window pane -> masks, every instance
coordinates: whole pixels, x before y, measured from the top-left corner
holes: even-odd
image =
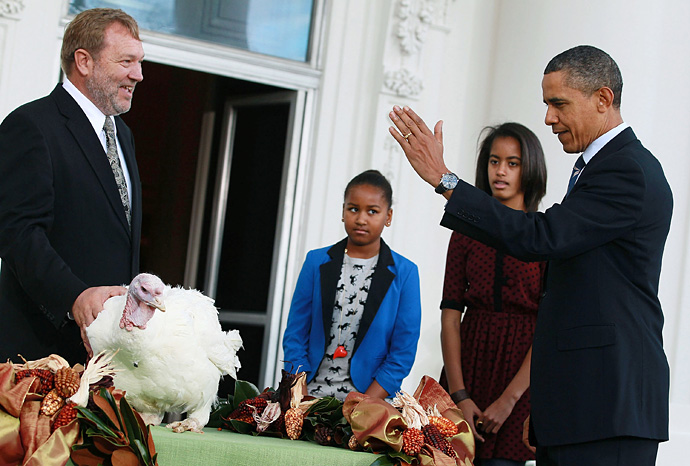
[[[212,42],[258,53],[299,61],[307,61],[309,40],[314,0],[98,0],[71,0],[69,12],[75,14],[85,9],[100,7],[120,8],[136,19],[142,29],[183,36]]]

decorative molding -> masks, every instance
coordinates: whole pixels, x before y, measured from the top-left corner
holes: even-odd
[[[384,85],[385,87],[399,96],[410,97],[414,97],[420,94],[423,89],[422,79],[406,68],[401,68],[401,69],[385,72],[384,79]]]
[[[434,0],[399,0],[398,17],[400,19],[397,30],[397,36],[400,41],[400,45],[403,53],[408,55],[418,52],[426,40],[426,34],[430,26],[434,21]]]
[[[19,19],[19,14],[25,9],[24,0],[0,0],[0,17],[5,17],[13,19]]]

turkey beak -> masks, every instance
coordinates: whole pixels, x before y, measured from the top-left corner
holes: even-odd
[[[151,302],[147,303],[148,305],[156,308],[163,312],[167,311],[166,310],[165,306],[162,300],[158,297],[157,297]]]

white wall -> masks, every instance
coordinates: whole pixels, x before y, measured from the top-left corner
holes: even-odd
[[[59,53],[63,28],[59,25],[65,6],[63,0],[0,0],[0,121],[17,106],[44,96],[50,92],[58,81],[60,66]]]

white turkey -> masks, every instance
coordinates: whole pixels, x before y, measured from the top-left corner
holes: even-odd
[[[140,274],[133,279],[126,295],[109,298],[105,303],[103,311],[85,331],[95,355],[104,351],[117,352],[112,361],[118,371],[114,377],[115,387],[126,391],[126,398],[148,424],[160,424],[165,413],[187,413],[187,419],[167,425],[177,432],[188,430],[199,432],[208,421],[212,407],[216,401],[220,376],[228,374],[234,378],[241,365],[236,354],[243,344],[238,330],[223,331],[218,319],[218,312],[212,299],[195,290],[166,286],[156,275]]]

